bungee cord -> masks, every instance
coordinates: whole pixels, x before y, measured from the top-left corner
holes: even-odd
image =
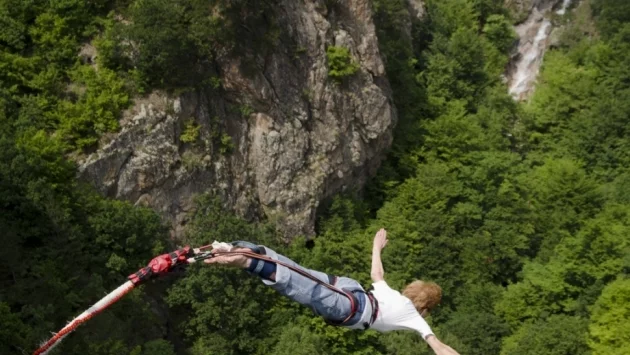
[[[210,257],[209,252],[201,253],[201,248],[193,249],[187,246],[170,253],[160,255],[151,260],[148,265],[128,277],[128,281],[123,284],[96,303],[70,322],[63,328],[44,343],[32,354],[35,355],[46,355],[66,337],[80,326],[115,303],[127,294],[137,286],[151,278],[165,274],[173,270],[175,266],[193,263],[201,259],[198,257]],[[201,247],[206,249],[212,245]],[[200,254],[195,258],[195,252]]]
[[[110,306],[115,303],[132,290],[135,286],[132,281],[128,281],[96,303],[70,322],[62,329],[47,341],[38,349],[32,355],[43,355],[47,354],[69,334],[81,325],[103,311]]]
[[[80,326],[118,301],[137,286],[150,279],[170,272],[178,265],[188,265],[206,259],[221,255],[242,255],[261,260],[272,262],[285,267],[330,289],[347,297],[350,301],[352,310],[348,316],[342,323],[346,321],[352,317],[357,308],[355,300],[349,293],[338,288],[332,284],[327,283],[300,269],[268,256],[242,250],[231,251],[233,244],[216,242],[197,248],[185,247],[172,252],[158,256],[152,259],[147,266],[130,275],[127,281],[71,321],[63,328],[40,346],[32,355],[46,355],[66,337]]]

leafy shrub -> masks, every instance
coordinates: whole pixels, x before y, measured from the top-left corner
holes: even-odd
[[[193,143],[198,139],[199,135],[200,126],[193,121],[195,120],[189,119],[185,124],[184,130],[181,135],[180,137],[180,141],[184,143]]]
[[[125,83],[114,71],[104,68],[97,70],[89,66],[83,65],[75,68],[69,74],[78,88],[76,93],[79,98],[74,102],[65,100],[60,102],[58,111],[55,115],[58,121],[58,131],[73,147],[82,148],[95,144],[101,134],[118,129],[118,118],[123,109],[127,108],[130,102]]]
[[[240,108],[238,109],[240,113],[243,118],[249,118],[249,116],[255,112],[253,108],[247,104],[244,104],[238,107]]]
[[[496,48],[503,53],[508,52],[512,47],[517,39],[517,36],[509,20],[502,15],[492,15],[487,18],[487,21],[483,28],[483,32],[485,35]]]
[[[183,165],[187,171],[191,172],[196,170],[202,167],[203,163],[203,157],[199,154],[189,150],[187,150],[182,154],[181,159]]]
[[[356,73],[359,69],[360,65],[354,61],[348,49],[346,48],[334,46],[329,46],[326,52],[329,70],[327,75],[337,81],[341,81],[343,79]]]
[[[234,149],[234,144],[230,135],[224,133],[221,135],[220,144],[220,153],[222,154],[226,154],[230,152]]]
[[[628,353],[630,350],[630,326],[628,319],[630,316],[630,279],[621,277],[606,286],[598,299],[592,307],[591,320],[589,327],[589,344],[594,354],[615,354]]]

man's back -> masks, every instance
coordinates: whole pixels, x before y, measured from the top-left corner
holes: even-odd
[[[412,302],[398,291],[390,288],[384,280],[373,283],[372,293],[379,303],[379,315],[371,328],[372,329],[383,332],[395,330],[413,330],[418,332],[425,338],[433,333],[426,322],[417,311]]]

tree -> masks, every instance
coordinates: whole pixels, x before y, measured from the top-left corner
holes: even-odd
[[[503,298],[497,303],[496,310],[513,327],[528,319],[537,319],[548,314],[565,314],[587,316],[587,305],[592,304],[603,286],[611,281],[627,267],[625,259],[630,247],[626,237],[630,223],[628,206],[612,206],[607,208],[594,218],[586,221],[584,227],[574,236],[566,236],[554,251],[555,256],[547,263],[533,262],[525,264],[522,281],[509,286]]]
[[[506,355],[584,355],[590,354],[585,338],[587,323],[586,319],[561,315],[554,315],[547,319],[526,323],[518,329],[518,331],[511,336],[505,339],[501,354]]]
[[[589,325],[589,336],[588,343],[594,353],[604,355],[611,354],[627,353],[630,349],[630,326],[627,321],[630,317],[630,279],[620,276],[617,280],[613,281],[604,288],[600,296],[591,309],[591,321]]]
[[[303,328],[295,325],[290,325],[284,328],[278,339],[278,343],[274,348],[271,354],[276,355],[308,355],[312,354],[317,355],[324,355],[329,353],[326,347],[326,341],[322,335],[313,333],[310,329]]]
[[[241,270],[195,265],[188,269],[186,277],[179,279],[168,291],[166,301],[178,315],[175,319],[177,326],[191,346],[195,354],[219,353],[223,354],[254,353],[265,353],[271,351],[271,342],[276,339],[268,339],[268,330],[273,328],[276,320],[268,315],[279,301],[277,293],[262,283],[258,277],[248,275]],[[200,197],[185,241],[193,245],[205,245],[215,240],[223,241],[246,240],[274,247],[277,239],[270,229],[248,223],[237,217],[224,212],[221,200],[205,195]],[[283,320],[285,325],[289,318]]]

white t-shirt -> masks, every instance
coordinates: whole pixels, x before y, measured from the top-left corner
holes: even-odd
[[[411,330],[419,332],[424,339],[433,334],[431,328],[417,311],[412,302],[406,297],[399,292],[390,288],[384,280],[372,284],[374,289],[372,292],[379,305],[379,310],[377,318],[370,328],[382,332],[397,330]]]

